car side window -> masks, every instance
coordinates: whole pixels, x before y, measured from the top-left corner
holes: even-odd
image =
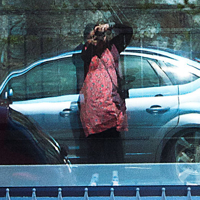
[[[15,101],[34,99],[41,98],[58,96],[72,94],[76,94],[77,90],[76,86],[77,82],[76,72],[76,68],[72,61],[71,57],[61,59],[52,61],[46,62],[35,67],[23,75],[14,78],[9,81],[8,86],[10,90],[10,87],[13,91],[13,95],[12,99]]]
[[[121,66],[123,70],[124,77],[125,79],[126,89],[137,88],[157,87],[161,85],[161,78],[157,72],[152,66],[152,65],[148,60],[148,59],[143,57],[130,55],[126,55],[128,56],[121,57]]]
[[[189,83],[193,81],[194,81],[199,78],[199,76],[193,73],[194,68],[188,65],[180,63],[179,65],[176,65],[172,63],[168,62],[164,62],[159,61],[161,62],[159,63],[162,69],[167,75],[170,79],[173,84],[175,85],[179,85]]]

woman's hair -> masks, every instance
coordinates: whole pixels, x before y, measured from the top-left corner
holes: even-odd
[[[86,40],[91,31],[95,28],[96,24],[92,23],[90,23],[86,25],[84,32],[84,40]]]

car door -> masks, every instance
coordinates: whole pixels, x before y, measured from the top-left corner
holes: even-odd
[[[78,104],[77,102],[79,97],[78,93],[77,82],[77,69],[74,64],[72,55],[67,57],[59,57],[59,59],[51,60],[47,60],[47,61],[37,65],[33,68],[25,73],[21,75],[11,79],[6,86],[6,90],[12,89],[13,93],[11,106],[14,110],[18,111],[32,119],[43,131],[49,134],[55,138],[61,145],[67,145],[70,151],[70,155],[75,155],[74,151],[77,147],[77,144],[75,142],[75,138],[79,138],[80,131],[77,131],[81,126],[77,118],[78,116]]]
[[[121,66],[125,79],[125,87],[128,91],[128,98],[126,98],[126,102],[128,119],[128,124],[129,128],[128,132],[125,132],[123,136],[124,138],[124,148],[125,158],[126,162],[154,162],[155,158],[155,153],[158,147],[159,142],[162,140],[162,136],[157,136],[158,132],[162,127],[173,119],[178,113],[178,86],[172,84],[170,80],[166,75],[161,69],[158,64],[156,59],[150,58],[147,56],[140,56],[131,54],[121,56]],[[177,119],[170,125],[172,129],[177,123]]]

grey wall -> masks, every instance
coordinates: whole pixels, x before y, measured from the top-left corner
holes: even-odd
[[[0,81],[12,70],[22,68],[39,59],[55,55],[68,51],[73,50],[77,45],[83,41],[82,33],[87,23],[101,21],[116,21],[129,22],[134,30],[133,40],[131,46],[151,46],[163,48],[169,48],[178,53],[191,58],[200,57],[199,35],[200,15],[199,6],[200,4],[198,0],[164,0],[160,1],[156,0],[102,0],[104,1],[92,0],[81,1],[75,0],[0,0]]]

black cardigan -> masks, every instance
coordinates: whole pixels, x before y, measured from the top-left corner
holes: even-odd
[[[86,75],[88,71],[88,67],[90,63],[92,58],[96,55],[100,58],[102,54],[105,50],[107,48],[111,49],[112,45],[114,44],[116,47],[119,53],[121,52],[127,47],[131,40],[133,33],[133,31],[131,27],[123,24],[116,24],[112,26],[109,26],[109,29],[113,29],[114,33],[115,31],[116,36],[111,39],[112,40],[105,42],[102,48],[102,42],[97,43],[97,45],[93,45],[92,43],[88,44],[87,41],[83,47],[81,56],[84,62],[84,73],[86,77]],[[87,48],[85,51],[85,47],[87,46]]]

